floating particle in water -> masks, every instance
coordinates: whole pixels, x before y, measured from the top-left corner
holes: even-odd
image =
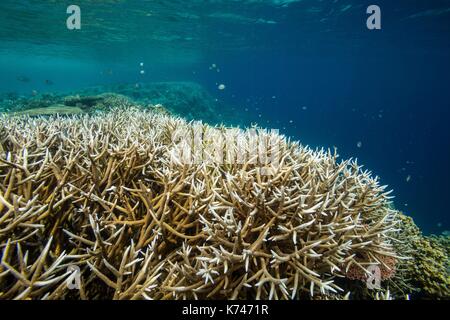
[[[291,123],[295,122],[293,120],[289,120],[289,123],[293,124]]]
[[[361,148],[362,146],[362,142],[360,141],[358,141],[357,144],[356,144],[358,148]]]
[[[216,69],[217,72],[220,72],[220,69]]]
[[[303,106],[302,109],[302,110],[306,111],[307,110],[307,106]]]
[[[442,223],[440,222],[438,222],[437,225],[438,228],[441,228],[442,227]]]
[[[144,63],[142,61],[140,64],[140,67],[143,67],[144,65]]]
[[[221,90],[223,90],[227,87],[223,84],[219,84],[221,85],[218,85],[218,89]]]
[[[216,68],[217,66],[214,62],[211,66],[211,68]]]
[[[260,114],[258,114],[258,117],[261,118],[263,116]]]
[[[145,74],[145,70],[141,70],[140,73],[140,74],[144,75],[142,74]]]
[[[272,96],[272,99],[276,99],[276,96]]]
[[[250,110],[248,108],[244,108],[246,109],[244,110],[248,112]]]
[[[406,182],[410,182],[411,178],[411,175],[408,175],[406,178]]]

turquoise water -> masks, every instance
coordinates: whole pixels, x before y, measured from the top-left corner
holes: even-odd
[[[427,232],[440,233],[450,229],[447,204],[450,176],[450,147],[448,126],[450,93],[449,87],[450,53],[450,1],[376,1],[381,9],[382,30],[368,30],[366,26],[366,9],[373,1],[336,0],[332,1],[308,0],[120,1],[21,1],[3,0],[0,4],[0,96],[27,98],[32,95],[73,93],[83,90],[90,92],[114,91],[122,93],[137,84],[145,87],[164,82],[163,90],[170,90],[172,100],[183,100],[189,103],[173,105],[180,115],[216,123],[221,122],[243,125],[254,123],[273,128],[311,146],[337,147],[342,157],[356,157],[394,190],[396,207],[410,215]],[[67,6],[77,4],[81,10],[81,30],[67,30]],[[146,100],[159,102],[157,94],[153,92]],[[200,112],[206,101],[211,113]],[[197,92],[187,99],[186,92]],[[180,91],[180,83],[189,84]],[[135,99],[146,99],[144,93]]]

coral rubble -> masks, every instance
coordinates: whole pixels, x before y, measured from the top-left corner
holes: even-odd
[[[378,180],[352,160],[339,161],[336,153],[308,148],[271,132],[260,130],[255,138],[248,130],[232,129],[191,122],[155,111],[126,107],[107,112],[59,117],[1,116],[0,136],[0,299],[272,299],[320,299],[349,298],[345,283],[363,284],[370,265],[382,269],[383,285],[402,276],[402,267],[409,258],[408,244],[401,240],[403,216],[391,207],[389,194]],[[202,161],[182,161],[180,154],[190,143],[182,144],[176,138],[189,136],[196,130],[202,134],[201,149],[208,156],[210,150],[221,149],[223,141],[240,140],[222,156],[228,160],[241,152],[250,156],[239,162],[208,157]],[[276,142],[257,154],[275,156],[280,162],[255,161],[251,140]],[[421,254],[436,253],[433,259],[441,259],[440,252],[430,243]],[[373,292],[374,298],[391,298],[389,291]],[[442,289],[435,294],[447,295]],[[68,284],[74,282],[77,290]]]

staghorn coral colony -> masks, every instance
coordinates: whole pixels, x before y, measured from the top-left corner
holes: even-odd
[[[362,299],[449,298],[448,240],[423,237],[412,220],[393,208],[386,187],[353,160],[339,160],[335,152],[311,149],[268,131],[219,127],[184,120],[159,111],[161,107],[144,110],[122,103],[121,107],[88,115],[33,117],[25,115],[3,115],[0,120],[0,299]],[[200,161],[186,161],[184,151],[191,150],[190,140],[179,141],[200,133]],[[368,289],[372,266],[378,267],[381,282],[379,287]],[[254,157],[254,140],[273,142],[266,148],[257,148],[258,157]],[[238,141],[217,157],[213,150],[222,150],[227,141]],[[276,158],[279,162],[260,161],[261,155]]]

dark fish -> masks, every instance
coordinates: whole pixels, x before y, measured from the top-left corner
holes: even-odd
[[[47,85],[53,85],[53,82],[50,80],[46,80],[43,82]]]
[[[29,78],[25,76],[19,76],[18,75],[17,80],[21,82],[27,83],[31,81],[30,78]]]

